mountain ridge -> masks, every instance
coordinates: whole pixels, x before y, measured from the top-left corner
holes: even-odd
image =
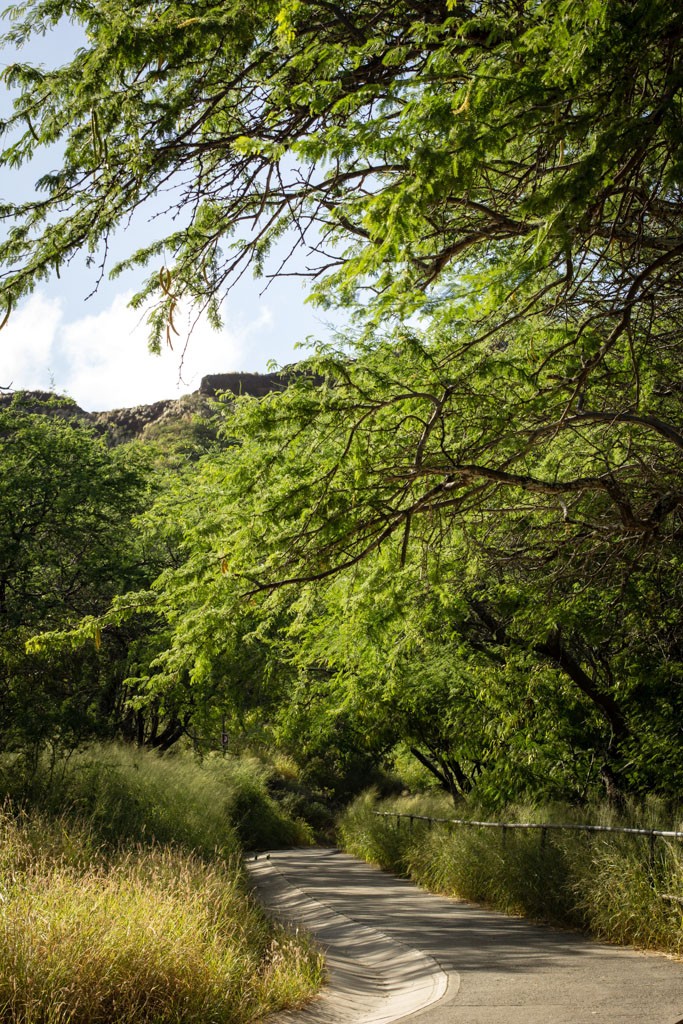
[[[102,411],[89,412],[83,409],[70,397],[49,391],[20,389],[3,391],[0,395],[0,409],[17,406],[29,413],[37,413],[58,418],[74,418],[87,423],[104,436],[108,444],[117,445],[150,435],[154,429],[178,420],[189,420],[198,415],[210,415],[212,401],[222,394],[245,395],[260,398],[274,391],[285,389],[295,374],[291,369],[264,374],[239,371],[207,375],[202,378],[198,390],[176,398],[163,399],[151,403]]]

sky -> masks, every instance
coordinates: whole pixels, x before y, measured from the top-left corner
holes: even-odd
[[[188,337],[190,310],[175,319],[181,336],[173,339],[173,349],[165,348],[160,356],[151,355],[147,348],[148,330],[143,312],[130,310],[128,302],[146,275],[130,272],[115,281],[104,280],[93,296],[94,273],[74,264],[58,281],[47,282],[14,309],[7,324],[0,332],[0,386],[5,388],[50,390],[71,396],[81,407],[89,411],[127,407],[179,396],[197,389],[203,375],[235,371],[265,372],[272,363],[283,366],[307,354],[298,345],[308,337],[325,338],[330,326],[305,301],[306,293],[299,279],[275,279],[264,293],[264,282],[245,277],[234,287],[223,308],[224,328],[218,333],[201,320]],[[80,37],[68,24],[21,51],[20,59],[53,65],[66,61]],[[48,154],[39,162],[14,174],[0,170],[0,199],[28,199],[36,179],[55,165],[59,154]],[[111,264],[150,239],[148,223],[139,222],[114,239]],[[7,50],[0,52],[0,69],[18,57]],[[0,97],[0,112],[12,109],[8,92]]]
[[[38,291],[15,310],[0,335],[0,385],[6,388],[50,390],[71,396],[86,411],[103,410],[150,403],[163,398],[173,398],[197,389],[203,375],[241,370],[264,372],[272,360],[281,366],[306,354],[294,348],[298,323],[303,324],[311,314],[292,303],[285,318],[269,301],[255,302],[250,316],[242,311],[219,333],[201,321],[189,339],[179,320],[180,338],[173,338],[174,349],[164,348],[160,356],[151,355],[147,348],[147,328],[139,312],[127,307],[131,292],[115,292],[104,308],[90,312],[88,304]]]

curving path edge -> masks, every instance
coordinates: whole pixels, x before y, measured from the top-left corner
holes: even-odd
[[[376,928],[361,924],[309,895],[288,879],[282,869],[292,851],[275,851],[269,854],[250,858],[245,863],[261,903],[271,915],[291,926],[306,928],[326,955],[327,983],[321,994],[304,1008],[279,1014],[276,1020],[286,1024],[390,1024],[442,1000],[447,993],[452,994],[459,985],[459,974],[453,970],[444,970],[434,957],[402,943]],[[329,856],[331,850],[315,850],[320,857]],[[310,870],[315,871],[314,861]]]
[[[410,1016],[412,1024],[683,1024],[683,963],[660,955],[599,943],[577,934],[535,924],[461,901],[436,896],[335,849],[312,848],[275,851],[247,863],[259,897],[275,916],[310,931],[327,954],[329,985],[306,1008],[277,1017],[279,1024],[386,1024]]]

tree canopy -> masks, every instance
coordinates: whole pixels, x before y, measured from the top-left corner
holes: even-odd
[[[26,653],[26,643],[38,633],[74,625],[85,615],[103,614],[114,595],[148,579],[141,549],[131,532],[132,515],[142,510],[149,497],[148,460],[135,452],[111,451],[92,432],[72,418],[70,404],[55,397],[43,407],[25,411],[19,397],[0,413],[0,681],[1,692],[0,749],[38,749],[47,738],[68,743],[98,732],[107,711],[122,712],[119,690],[126,658],[126,644],[110,634],[101,653],[102,638],[83,652]]]
[[[318,351],[284,394],[239,405],[225,429],[236,444],[201,460],[193,483],[202,506],[183,516],[182,565],[171,565],[146,596],[167,626],[145,677],[152,688],[245,695],[239,652],[259,649],[248,671],[278,681],[267,701],[283,708],[295,693],[328,694],[327,716],[357,736],[407,740],[447,786],[460,793],[486,773],[495,789],[523,730],[522,761],[538,779],[559,763],[576,794],[599,775],[610,790],[674,789],[681,779],[681,518],[683,242],[683,13],[669,0],[426,2],[395,0],[268,0],[181,4],[32,0],[12,10],[14,45],[68,17],[82,24],[87,40],[68,64],[47,70],[14,63],[4,80],[19,91],[0,162],[21,167],[41,145],[62,145],[61,167],[39,181],[40,198],[0,209],[10,228],[0,247],[3,290],[8,306],[84,248],[101,262],[112,234],[162,193],[174,226],[119,266],[147,266],[149,277],[134,301],[155,303],[150,320],[154,345],[172,332],[178,303],[189,299],[219,322],[221,299],[245,270],[310,277],[313,301],[351,311],[351,328]],[[382,733],[382,708],[401,729]]]
[[[22,166],[41,145],[63,145],[63,165],[40,180],[41,199],[2,210],[15,227],[1,251],[6,297],[15,299],[82,248],[97,249],[149,196],[168,190],[170,209],[180,212],[180,226],[130,260],[153,264],[147,290],[158,297],[168,318],[185,292],[205,303],[217,299],[250,259],[260,268],[269,248],[287,227],[296,227],[293,245],[307,243],[322,297],[345,302],[365,286],[382,314],[399,315],[451,294],[457,280],[462,290],[507,300],[490,326],[503,327],[514,309],[572,310],[580,318],[582,289],[601,300],[590,323],[606,321],[601,345],[586,341],[595,364],[603,360],[654,292],[674,289],[683,247],[680,235],[681,15],[671,2],[518,3],[501,0],[472,5],[449,2],[289,0],[178,4],[32,0],[9,9],[14,24],[5,39],[17,46],[66,17],[83,25],[87,42],[64,67],[42,69],[15,62],[4,73],[6,84],[19,89],[2,163]]]

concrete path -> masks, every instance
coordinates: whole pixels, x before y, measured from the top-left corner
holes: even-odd
[[[273,852],[247,864],[261,900],[280,918],[310,931],[327,953],[329,986],[308,1008],[279,1017],[288,1024],[382,1024],[408,1017],[418,1024],[683,1024],[683,964],[661,956],[595,943],[578,936],[484,910],[467,903],[434,896],[336,850],[316,848]]]

